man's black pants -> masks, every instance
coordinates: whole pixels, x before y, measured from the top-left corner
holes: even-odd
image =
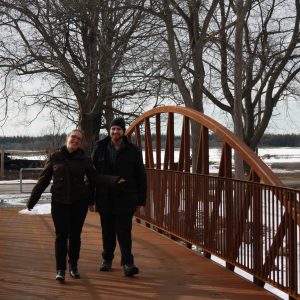
[[[117,238],[120,247],[121,255],[121,265],[130,264],[134,264],[134,258],[131,251],[132,247],[132,240],[131,236],[132,224],[133,213],[119,214],[109,214],[100,212],[102,232],[103,248],[102,256],[104,260],[112,261],[114,257],[114,253],[116,246],[116,240]]]
[[[80,253],[81,241],[81,234],[83,225],[87,214],[88,208],[87,204],[84,201],[72,204],[63,204],[52,200],[51,206],[51,210],[52,218],[54,223],[56,236],[55,242],[55,246],[56,266],[57,270],[66,270],[66,259],[67,253],[69,258],[69,264],[72,266],[77,266],[77,262],[79,258]]]

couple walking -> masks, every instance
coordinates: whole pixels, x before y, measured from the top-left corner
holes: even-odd
[[[132,254],[132,218],[137,207],[145,205],[147,184],[145,170],[141,151],[124,136],[125,130],[125,122],[123,118],[115,118],[110,125],[110,134],[102,140],[96,142],[92,155],[92,160],[86,156],[80,147],[84,138],[83,131],[76,129],[67,134],[66,143],[61,149],[50,156],[35,186],[27,203],[27,207],[30,211],[38,201],[41,195],[53,178],[53,183],[51,187],[52,198],[51,205],[51,213],[55,229],[56,236],[55,240],[56,280],[64,281],[68,257],[69,273],[72,278],[81,278],[78,269],[78,262],[80,254],[82,228],[89,208],[93,211],[94,205],[100,216],[102,232],[103,249],[102,256],[103,260],[99,271],[111,271],[117,240],[121,251],[121,264],[124,269],[124,276],[132,276],[139,273],[139,269],[134,264],[134,258]],[[88,177],[88,184],[84,178]]]

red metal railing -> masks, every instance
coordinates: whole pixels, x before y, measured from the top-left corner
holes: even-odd
[[[300,191],[286,188],[211,176],[170,171],[147,169],[149,186],[147,206],[136,214],[138,218],[162,231],[187,242],[188,246],[194,245],[203,250],[208,258],[212,254],[225,260],[228,268],[232,269],[237,266],[252,275],[255,282],[261,285],[268,283],[296,298],[299,296],[300,275],[300,238],[299,227],[295,221],[299,213],[294,208],[299,207]],[[290,212],[285,208],[290,206]]]
[[[246,145],[229,130],[211,118],[190,108],[166,106],[156,108],[147,112],[135,120],[125,134],[144,150],[148,174],[149,186],[147,207],[137,216],[145,221],[149,227],[151,223],[160,230],[186,241],[188,246],[195,245],[203,250],[207,257],[213,254],[225,260],[227,268],[233,270],[236,265],[254,276],[254,282],[262,286],[267,282],[286,292],[293,298],[299,296],[300,261],[299,244],[300,204],[299,191],[285,188],[280,180],[264,162]],[[222,146],[218,173],[214,176],[210,176],[210,155],[209,138],[211,132],[220,139]],[[232,179],[234,172],[232,164],[233,152],[240,157],[249,168],[248,181],[241,181]],[[181,138],[178,158],[175,158],[175,131],[181,124],[175,117],[179,115],[182,119]],[[165,145],[162,145],[162,131],[165,127]],[[193,173],[191,173],[191,160],[193,160]],[[193,135],[191,140],[191,130],[193,126]],[[194,133],[199,134],[197,140]]]

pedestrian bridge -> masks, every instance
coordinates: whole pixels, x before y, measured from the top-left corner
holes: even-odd
[[[148,111],[137,119],[127,130],[126,135],[144,150],[148,177],[148,203],[135,214],[137,222],[134,226],[134,255],[142,273],[134,278],[123,277],[121,267],[118,263],[119,252],[112,272],[108,273],[99,272],[101,245],[99,219],[97,213],[89,213],[82,235],[82,250],[80,262],[81,280],[67,279],[65,284],[58,284],[54,279],[54,231],[50,216],[34,216],[20,215],[17,208],[0,208],[0,299],[194,299],[277,299],[274,295],[262,288],[267,285],[285,293],[289,299],[299,299],[300,276],[299,190],[285,188],[275,174],[244,144],[228,130],[214,120],[189,108],[167,106]],[[210,162],[210,150],[211,132],[218,138],[221,151],[220,160],[217,166],[218,172],[211,173]],[[248,172],[243,180],[233,179],[232,154],[238,155],[246,164]],[[175,133],[180,128],[179,154],[177,158]],[[234,271],[244,272],[251,282],[234,273]],[[191,131],[200,134],[191,144]],[[216,264],[214,260],[221,262],[223,266]],[[189,152],[193,146],[193,155]]]
[[[282,182],[260,158],[245,144],[226,128],[211,118],[192,109],[181,107],[164,106],[147,112],[136,120],[127,131],[127,137],[144,149],[149,185],[147,206],[137,214],[138,220],[147,226],[167,235],[171,238],[183,240],[188,248],[195,247],[201,250],[208,259],[213,255],[225,261],[226,268],[233,271],[237,267],[252,275],[254,283],[262,287],[267,283],[287,293],[291,299],[299,297],[300,279],[300,234],[299,230],[300,214],[300,191],[284,188]],[[217,174],[210,174],[209,162],[210,154],[210,138],[213,133],[218,139],[221,151]],[[245,178],[241,180],[233,179],[232,158],[234,154],[242,160],[249,171]],[[175,131],[181,126],[179,157],[175,161]],[[191,129],[194,136],[199,135],[191,142]],[[161,138],[166,136],[164,145]],[[193,147],[192,158],[190,151]]]

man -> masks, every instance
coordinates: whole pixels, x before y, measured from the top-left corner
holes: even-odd
[[[103,247],[102,255],[103,261],[99,271],[110,271],[112,267],[112,263],[117,239],[121,252],[121,265],[123,266],[125,276],[132,276],[139,273],[139,269],[134,264],[134,258],[132,254],[132,238],[131,236],[133,215],[137,207],[145,205],[146,199],[146,191],[147,187],[146,174],[141,150],[135,145],[129,142],[124,135],[125,131],[125,122],[123,118],[115,118],[110,125],[110,135],[102,140],[96,142],[92,155],[92,159],[95,167],[99,174],[112,175],[120,176],[125,182],[112,188],[102,187],[96,187],[95,202],[97,210],[100,214],[102,231]]]

